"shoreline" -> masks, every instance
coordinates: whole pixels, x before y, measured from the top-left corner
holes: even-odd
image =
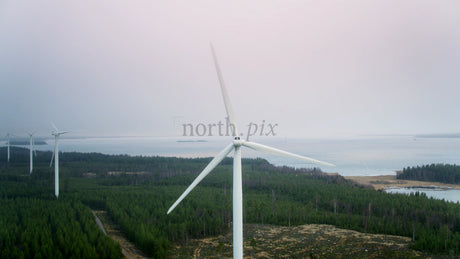
[[[380,175],[378,176],[344,176],[345,179],[350,180],[362,185],[372,186],[376,190],[380,190],[393,187],[432,187],[434,186],[447,188],[445,187],[456,189],[460,189],[460,185],[435,182],[420,181],[410,180],[397,179],[395,175]]]

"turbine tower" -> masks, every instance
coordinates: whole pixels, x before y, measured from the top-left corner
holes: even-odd
[[[34,147],[35,143],[34,145],[34,140],[33,135],[36,133],[26,133],[29,135],[30,139],[29,149],[30,151],[30,174],[32,173],[33,167],[33,152],[35,151]],[[36,152],[35,153],[36,155]]]
[[[8,132],[6,136],[7,140],[7,161],[9,164],[10,158],[10,135]]]
[[[50,168],[53,162],[53,158],[54,158],[55,170],[55,195],[57,199],[59,195],[59,155],[58,142],[59,136],[69,132],[63,131],[59,131],[57,127],[52,123],[51,124],[55,130],[51,133],[55,138],[55,147],[52,158],[50,164]]]
[[[234,151],[233,160],[233,258],[243,258],[243,211],[242,188],[241,146],[243,146],[254,150],[272,154],[280,155],[329,166],[333,166],[335,165],[307,157],[302,156],[264,145],[240,139],[241,134],[239,135],[233,112],[221,72],[213,46],[211,45],[211,49],[222,93],[228,119],[232,126],[232,142],[226,147],[215,157],[211,161],[171,207],[169,209],[166,214],[168,214],[192,191],[194,187],[200,183],[202,179],[208,175],[230,152]]]

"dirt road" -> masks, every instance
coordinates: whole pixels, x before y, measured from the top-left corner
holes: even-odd
[[[140,250],[135,247],[135,245],[128,240],[119,229],[119,228],[108,216],[106,211],[92,211],[95,218],[96,222],[103,232],[119,243],[122,249],[122,252],[125,257],[129,259],[137,259],[148,258]]]

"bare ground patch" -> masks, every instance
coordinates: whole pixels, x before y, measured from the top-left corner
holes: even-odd
[[[432,258],[432,256],[409,248],[410,238],[397,236],[361,233],[356,231],[340,229],[330,225],[305,225],[294,227],[283,227],[266,225],[246,224],[244,231],[244,258],[415,258]],[[228,234],[210,238],[189,240],[185,246],[177,246],[170,252],[170,258],[232,258],[232,235],[230,230]]]
[[[460,189],[460,185],[440,183],[441,182],[430,182],[422,181],[406,180],[396,179],[396,175],[381,175],[377,176],[344,176],[345,179],[351,180],[363,185],[373,186],[372,187],[377,190],[383,189],[389,187],[401,187],[422,186],[433,186],[448,187],[453,188]]]

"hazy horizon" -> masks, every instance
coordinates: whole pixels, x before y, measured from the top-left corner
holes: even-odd
[[[72,132],[65,136],[132,136],[181,137],[183,123],[212,124],[224,121],[226,114],[209,46],[210,41],[214,44],[240,130],[250,123],[277,124],[277,137],[321,138],[372,135],[392,135],[447,134],[460,133],[460,123],[458,119],[460,88],[460,15],[460,1],[352,1],[235,1],[224,3],[203,0],[190,2],[182,1],[90,1],[66,2],[53,0],[44,2],[4,1],[0,4],[0,136],[11,133],[21,136],[36,131],[44,137],[52,131],[51,121],[61,129]]]

